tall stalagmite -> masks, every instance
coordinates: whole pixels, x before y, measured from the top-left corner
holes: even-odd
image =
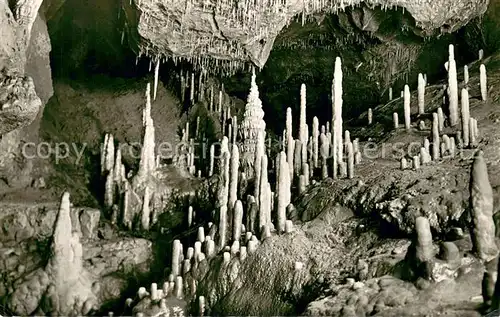
[[[450,125],[455,126],[458,122],[458,87],[457,76],[456,63],[454,57],[454,47],[451,43],[449,46],[448,77],[448,87],[449,105]]]
[[[335,64],[334,75],[332,89],[332,108],[333,119],[332,126],[333,132],[332,134],[333,138],[331,146],[332,146],[332,155],[334,159],[333,174],[335,179],[338,169],[338,163],[343,161],[343,146],[342,137],[343,133],[342,112],[342,106],[343,102],[342,95],[342,65],[340,57],[336,57]]]
[[[146,90],[146,103],[145,108],[143,112],[143,124],[144,128],[143,141],[143,145],[141,151],[141,155],[138,172],[134,180],[134,184],[141,183],[146,180],[147,175],[149,175],[155,168],[155,129],[151,115],[150,85],[148,82]]]
[[[264,120],[264,112],[262,108],[262,103],[259,97],[259,93],[257,85],[255,72],[253,71],[252,75],[250,92],[248,96],[243,119],[240,126],[243,143],[241,147],[241,162],[242,168],[246,175],[249,179],[254,177],[254,164],[255,160],[256,146],[258,139],[258,135],[259,131],[265,134],[265,130],[266,124]]]
[[[480,259],[485,262],[489,262],[498,256],[499,251],[495,242],[495,224],[493,220],[493,191],[489,181],[487,168],[482,151],[478,151],[474,159],[471,172],[470,197],[470,209],[472,213],[472,218],[473,228],[472,233],[474,249]]]

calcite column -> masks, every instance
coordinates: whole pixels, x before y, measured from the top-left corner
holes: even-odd
[[[254,166],[256,147],[258,137],[258,133],[260,130],[264,136],[266,124],[263,119],[264,115],[257,85],[255,72],[253,70],[251,81],[251,86],[246,105],[243,120],[240,126],[240,134],[242,138],[241,155],[241,167],[248,179],[254,178]]]

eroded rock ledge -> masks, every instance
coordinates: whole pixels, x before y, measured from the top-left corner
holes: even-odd
[[[231,68],[240,67],[246,62],[251,62],[262,68],[266,62],[275,40],[280,31],[292,21],[294,17],[301,13],[307,16],[344,10],[347,6],[354,5],[381,6],[385,9],[397,7],[402,7],[414,17],[417,25],[430,34],[437,29],[447,32],[455,30],[473,18],[484,13],[488,4],[488,0],[459,0],[418,1],[408,0],[363,0],[301,1],[296,0],[284,1],[273,1],[239,2],[237,6],[228,1],[173,1],[139,0],[133,2],[140,14],[136,21],[132,21],[134,15],[128,14],[128,26],[137,24],[137,28],[140,38],[139,42],[140,54],[145,54],[155,59],[168,57],[185,58],[198,64],[209,65],[214,59],[218,61],[219,66],[223,64]],[[124,7],[124,12],[130,12],[131,7]]]

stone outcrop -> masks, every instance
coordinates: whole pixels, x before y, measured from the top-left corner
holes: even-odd
[[[322,2],[293,0],[284,2],[274,1],[261,1],[253,3],[242,2],[235,5],[228,1],[190,1],[186,2],[147,0],[133,2],[140,13],[136,21],[128,21],[129,25],[137,25],[141,53],[157,58],[166,56],[183,57],[207,66],[209,62],[202,57],[210,57],[218,60],[217,64],[222,65],[224,60],[229,68],[244,65],[240,62],[250,61],[261,68],[265,64],[277,35],[299,14],[309,16],[344,10],[346,6],[365,3],[369,6],[382,6],[383,8],[402,7],[414,17],[417,25],[425,31],[432,31],[440,27],[442,31],[452,31],[463,25],[471,19],[485,12],[488,2],[483,0],[464,0],[458,1],[450,0],[428,1],[359,0]],[[131,9],[126,1],[125,12]]]
[[[69,314],[82,315],[99,308],[102,303],[119,298],[128,285],[125,275],[120,273],[127,273],[132,270],[143,273],[148,271],[152,252],[152,244],[149,240],[134,238],[115,238],[114,230],[104,224],[100,224],[100,211],[96,209],[70,207],[69,194],[64,194],[60,207],[55,204],[34,205],[18,204],[3,204],[0,208],[0,225],[5,233],[0,239],[0,252],[2,260],[0,264],[0,296],[6,295],[8,309],[14,313],[21,315],[35,314],[40,315],[65,315]]]

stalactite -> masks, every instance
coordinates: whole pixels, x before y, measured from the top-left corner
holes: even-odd
[[[449,103],[449,116],[450,126],[455,126],[458,122],[458,87],[457,78],[456,63],[454,57],[454,47],[451,43],[449,46],[448,77],[448,83],[449,91],[448,89]]]
[[[158,58],[157,57],[156,67],[155,65],[155,70],[154,87],[153,100],[156,100],[158,84],[159,72],[160,63],[160,59]]]
[[[411,127],[411,118],[410,99],[411,97],[409,87],[410,86],[406,85],[404,87],[404,113],[405,125],[405,129],[408,131],[410,131]]]

